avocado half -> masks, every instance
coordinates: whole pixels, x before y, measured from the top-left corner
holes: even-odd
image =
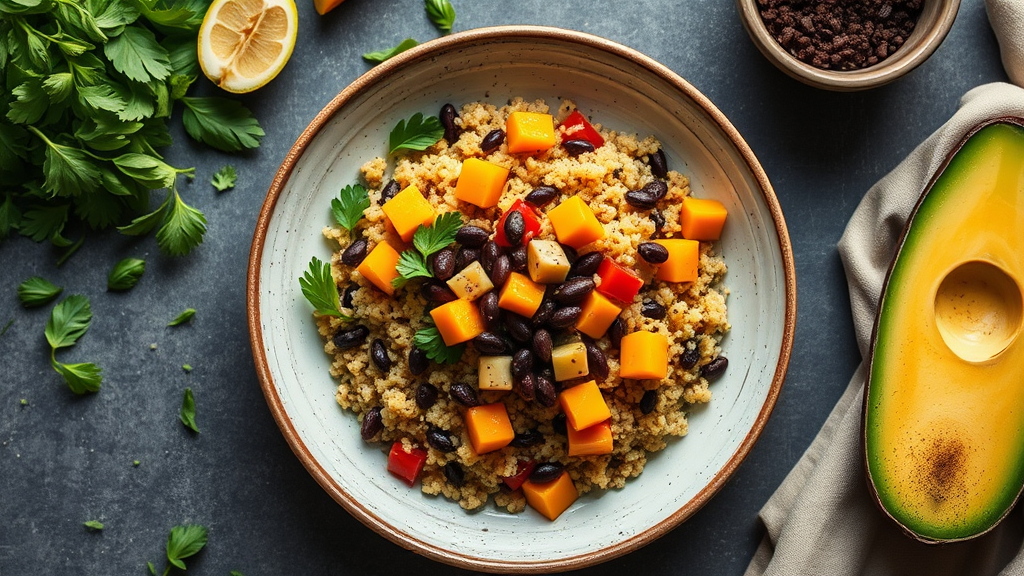
[[[1011,510],[1024,488],[1024,339],[1020,337],[1024,306],[1024,118],[1002,118],[984,123],[968,135],[922,195],[906,227],[883,287],[872,343],[863,417],[864,454],[870,488],[878,504],[906,533],[923,542],[938,543],[965,540],[988,532]]]

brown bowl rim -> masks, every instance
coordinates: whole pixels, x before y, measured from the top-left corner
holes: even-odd
[[[796,283],[792,249],[781,207],[766,174],[749,147],[729,121],[705,96],[671,70],[642,53],[605,39],[585,33],[558,28],[539,26],[497,26],[464,31],[424,43],[370,69],[332,99],[315,117],[292,146],[273,179],[257,220],[249,257],[246,300],[250,340],[258,379],[272,414],[290,447],[314,479],[329,495],[358,520],[382,536],[403,547],[432,559],[458,567],[500,573],[541,573],[583,568],[626,554],[655,540],[691,516],[719,491],[746,456],[761,433],[777,401],[791,356],[796,318]],[[504,562],[463,554],[427,543],[396,529],[371,512],[334,483],[326,471],[313,457],[294,428],[276,391],[264,351],[260,314],[260,265],[267,233],[275,206],[296,164],[308,145],[339,109],[369,87],[385,80],[393,70],[431,58],[434,54],[468,43],[499,39],[540,39],[579,44],[623,58],[651,71],[697,103],[727,136],[755,178],[771,214],[779,242],[785,282],[785,308],[783,337],[775,373],[766,399],[753,425],[731,458],[696,496],[663,521],[634,536],[596,551],[566,558],[525,562]]]

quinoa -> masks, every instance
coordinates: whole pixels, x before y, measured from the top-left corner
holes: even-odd
[[[620,378],[618,351],[607,336],[596,341],[608,358],[609,376],[597,381],[610,410],[614,452],[596,456],[568,456],[567,437],[557,432],[553,422],[562,409],[524,401],[516,392],[478,391],[482,403],[504,402],[515,432],[539,431],[545,440],[528,448],[509,446],[480,456],[473,451],[463,419],[465,408],[448,395],[451,384],[462,382],[476,389],[478,352],[470,344],[457,364],[435,364],[418,377],[410,373],[407,360],[416,330],[423,328],[430,306],[413,282],[389,296],[375,287],[354,268],[341,264],[340,254],[354,238],[366,238],[371,248],[384,240],[396,248],[408,247],[387,224],[380,202],[388,165],[383,157],[368,161],[361,170],[371,203],[353,232],[329,226],[322,233],[339,246],[331,261],[334,280],[342,290],[353,288],[351,312],[371,332],[364,345],[344,350],[336,349],[331,337],[351,324],[332,316],[317,317],[318,329],[326,341],[324,351],[332,357],[331,374],[338,382],[336,398],[341,408],[355,413],[361,421],[370,410],[380,407],[384,429],[373,438],[383,449],[400,440],[407,451],[415,447],[428,451],[420,488],[429,495],[442,494],[466,509],[480,508],[492,497],[497,507],[518,513],[527,505],[521,490],[510,491],[501,480],[516,473],[519,460],[562,463],[581,495],[593,489],[624,488],[627,479],[641,474],[649,453],[665,449],[669,438],[687,435],[689,407],[712,399],[708,380],[701,376],[701,367],[721,355],[720,340],[729,329],[726,312],[727,289],[720,286],[727,267],[710,242],[701,242],[697,281],[674,284],[653,279],[656,269],[637,256],[637,245],[650,239],[680,237],[681,200],[691,193],[686,175],[668,171],[668,195],[657,204],[664,223],[658,231],[649,211],[629,207],[623,196],[655,179],[646,160],[661,147],[656,139],[608,130],[594,123],[606,143],[592,152],[571,156],[559,144],[534,155],[509,154],[505,143],[487,155],[480,150],[481,139],[492,130],[505,128],[506,119],[512,111],[549,112],[546,102],[517,98],[500,107],[485,103],[464,104],[455,123],[462,131],[454,144],[442,139],[425,151],[399,157],[391,176],[403,188],[415,184],[438,213],[459,210],[467,223],[492,232],[497,218],[515,202],[540,185],[554,186],[561,195],[542,212],[575,194],[591,207],[606,231],[605,237],[579,249],[579,256],[596,250],[639,275],[645,282],[639,294],[619,315],[625,334],[640,330],[665,334],[669,343],[669,372],[664,380],[633,380]],[[511,170],[498,206],[484,210],[456,199],[454,191],[463,159],[478,157]],[[429,446],[425,439],[429,427],[447,431],[457,448],[447,454]],[[393,362],[385,374],[369,358],[370,341],[381,338]],[[437,402],[425,411],[415,401],[417,387],[427,381],[439,390]],[[464,470],[464,482],[457,488],[446,478],[442,467],[455,460]],[[662,320],[641,315],[643,299],[653,299],[668,311]],[[644,415],[638,405],[647,390],[656,390],[657,400],[652,411]],[[553,114],[558,124],[576,108],[574,103],[565,99]],[[685,369],[680,360],[689,349],[700,353],[696,365]],[[550,223],[542,217],[539,238],[555,238]],[[595,377],[590,376],[557,384],[561,390]]]

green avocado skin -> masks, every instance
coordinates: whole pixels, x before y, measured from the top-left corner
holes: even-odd
[[[942,338],[935,319],[938,287],[950,271],[970,262],[990,263],[1004,271],[1020,289],[1024,275],[1024,130],[1016,119],[992,123],[977,130],[963,143],[922,198],[910,219],[884,286],[871,350],[863,419],[864,453],[870,489],[884,512],[912,537],[930,544],[970,539],[989,531],[1012,509],[1024,487],[1024,337],[1013,339],[1003,352],[989,360],[966,359]]]

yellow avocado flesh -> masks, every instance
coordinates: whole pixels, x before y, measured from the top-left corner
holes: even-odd
[[[1024,128],[1000,122],[978,130],[957,152],[917,209],[884,289],[871,361],[864,420],[865,448],[869,478],[881,506],[905,529],[924,541],[950,541],[973,537],[993,527],[1013,505],[1024,486],[1024,338],[1018,338],[1022,319],[1021,285],[1024,278]]]

